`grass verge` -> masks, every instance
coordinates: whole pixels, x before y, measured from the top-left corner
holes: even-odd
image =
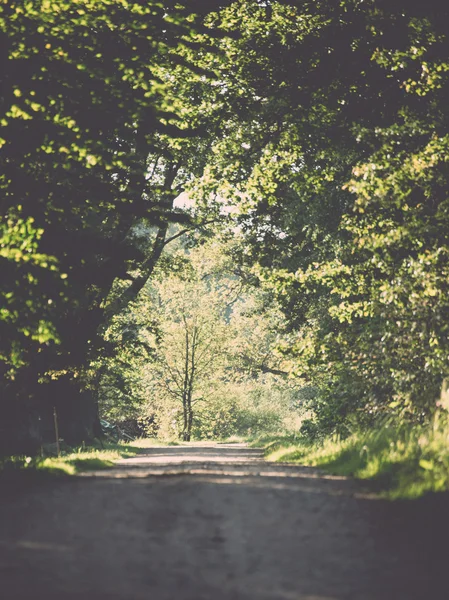
[[[396,425],[392,423],[374,428],[367,432],[357,432],[345,439],[334,437],[321,443],[312,444],[303,439],[291,435],[285,436],[269,436],[251,441],[252,447],[261,447],[265,449],[265,456],[268,461],[299,463],[303,465],[317,467],[331,474],[349,476],[375,482],[380,492],[391,499],[404,498],[417,498],[428,492],[449,491],[449,426],[447,417],[437,415],[431,425],[425,426]]]
[[[70,476],[87,471],[99,470],[111,468],[118,459],[125,458],[130,458],[142,453],[148,448],[156,446],[178,446],[177,441],[163,441],[152,438],[141,438],[128,443],[122,442],[115,443],[107,441],[92,446],[66,449],[62,451],[60,456],[35,456],[17,455],[0,458],[0,479],[16,480],[31,479],[41,479],[47,476]]]
[[[18,455],[0,458],[0,479],[14,479],[18,480],[40,478],[47,476],[72,476],[81,472],[111,468],[118,459],[125,458],[130,458],[142,452],[147,448],[155,445],[155,440],[139,439],[129,443],[120,442],[116,443],[105,441],[101,444],[81,448],[64,450],[59,457],[53,456],[32,456]]]

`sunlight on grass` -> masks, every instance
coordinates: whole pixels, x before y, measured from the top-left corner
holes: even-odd
[[[116,443],[105,441],[95,446],[79,448],[61,452],[61,456],[37,456],[31,457],[23,456],[11,456],[0,459],[0,476],[9,478],[40,477],[47,475],[56,476],[72,476],[82,472],[109,469],[120,459],[134,457],[144,452],[146,448],[161,446],[176,446],[180,444],[175,441],[163,441],[153,438],[141,438],[128,443],[122,442]]]
[[[103,448],[93,447],[80,448],[69,452],[62,452],[60,457],[44,457],[10,456],[0,460],[0,474],[7,477],[47,475],[75,475],[79,472],[106,469],[112,467],[116,461],[122,458],[133,457],[139,453],[141,447],[129,444],[104,442]]]
[[[275,438],[263,438],[253,441],[251,445],[264,448],[267,461],[279,462],[297,462],[303,465],[317,467],[335,475],[352,476],[357,478],[376,482],[383,493],[390,498],[416,498],[427,492],[449,491],[449,426],[446,415],[437,414],[431,426],[395,426],[391,423],[374,429],[367,433],[358,432],[343,440],[336,437],[326,440],[322,443],[312,445],[304,439],[294,442],[291,436],[279,436]]]

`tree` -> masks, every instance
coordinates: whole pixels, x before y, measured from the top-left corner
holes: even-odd
[[[237,3],[222,11],[219,23],[224,28],[238,27],[242,34],[238,40],[219,41],[233,61],[232,73],[221,72],[223,90],[242,89],[236,118],[228,120],[226,136],[215,140],[213,159],[196,185],[198,196],[214,195],[234,206],[235,221],[246,238],[238,256],[242,265],[254,264],[261,282],[277,295],[297,339],[287,351],[298,372],[314,382],[320,391],[313,403],[323,428],[345,432],[348,415],[355,412],[365,422],[380,413],[402,411],[402,416],[421,420],[431,413],[439,388],[448,371],[448,351],[446,290],[447,224],[446,216],[448,120],[445,108],[448,85],[447,8],[440,3],[348,2],[313,2]]]
[[[421,5],[400,0],[372,0],[193,3],[197,17],[186,3],[123,3],[113,0],[91,4],[68,1],[62,5],[28,2],[24,7],[7,4],[2,16],[4,95],[2,99],[2,190],[5,200],[1,253],[6,276],[1,283],[6,303],[1,313],[3,391],[9,406],[23,405],[16,416],[12,407],[6,423],[17,422],[33,406],[58,405],[65,437],[79,439],[91,432],[96,411],[91,392],[102,375],[87,368],[103,342],[101,334],[117,315],[139,300],[170,239],[169,222],[182,222],[186,230],[219,218],[229,225],[215,234],[230,240],[238,234],[244,240],[231,248],[238,269],[281,304],[291,336],[281,356],[320,390],[313,404],[324,428],[344,430],[348,415],[356,412],[362,420],[400,408],[409,418],[420,419],[431,413],[435,394],[448,370],[447,293],[447,171],[448,9],[433,0]],[[189,211],[176,210],[173,199],[185,189],[195,207]],[[100,351],[114,353],[114,348],[105,343]]]
[[[156,288],[157,297],[156,304],[160,305],[157,311],[159,343],[157,344],[156,359],[152,369],[152,376],[159,395],[173,399],[182,405],[182,440],[190,441],[195,405],[200,402],[206,401],[217,381],[224,376],[224,361],[227,349],[226,328],[223,317],[224,307],[216,290],[211,290],[201,282],[181,281],[169,276]]]
[[[293,399],[298,382],[287,382],[286,363],[275,348],[287,340],[282,335],[282,316],[266,295],[257,293],[234,270],[232,261],[221,241],[216,238],[192,247],[194,235],[189,242],[178,239],[177,246],[164,254],[155,274],[135,304],[113,321],[107,336],[120,350],[115,359],[106,361],[101,386],[101,407],[106,418],[151,420],[150,431],[162,437],[179,435],[188,442],[191,436],[213,438],[280,427],[289,412],[298,409]]]
[[[68,1],[62,3],[36,2],[3,5],[1,11],[1,156],[2,223],[1,228],[2,293],[5,301],[1,314],[1,378],[3,423],[2,442],[7,448],[39,446],[40,436],[48,436],[53,405],[57,407],[61,432],[67,441],[77,443],[99,432],[93,393],[96,378],[86,367],[101,342],[100,334],[114,310],[120,310],[135,297],[151,273],[160,254],[169,222],[188,218],[172,208],[181,175],[179,157],[195,130],[177,97],[170,94],[166,74],[172,68],[179,73],[190,68],[191,79],[199,78],[180,49],[195,44],[194,35],[206,36],[201,14],[209,10],[199,4],[196,17],[186,5],[175,3],[102,1],[97,3]],[[158,227],[158,233],[151,247],[142,248],[133,232],[138,221]],[[128,273],[141,266],[140,272],[133,281]],[[123,278],[128,285],[116,285],[117,278]],[[158,162],[156,175],[151,160]],[[32,440],[31,430],[37,430],[36,439]],[[112,287],[109,308],[105,309]]]

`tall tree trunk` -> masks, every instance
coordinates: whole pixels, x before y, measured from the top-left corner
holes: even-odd
[[[188,408],[187,399],[185,395],[183,393],[183,428],[182,437],[183,441],[190,441],[188,435]]]
[[[22,454],[33,455],[38,453],[43,440],[42,436],[41,417],[37,408],[33,390],[35,386],[21,379],[0,385],[0,456],[15,454]]]
[[[193,411],[191,405],[191,399],[189,400],[188,415],[188,420],[187,437],[188,437],[187,441],[189,441],[191,440],[191,436],[193,417]]]
[[[196,366],[195,359],[196,361],[196,350],[198,338],[198,331],[196,326],[195,326],[192,333],[190,360],[190,365],[188,362],[186,366],[188,371],[187,386],[188,384],[187,393],[187,434],[188,440],[190,442],[193,419],[192,399],[194,387]]]
[[[98,406],[98,387],[99,377],[92,383],[92,388],[83,389],[77,381],[63,378],[60,382],[50,382],[48,396],[57,408],[60,424],[61,437],[70,444],[76,445],[84,441],[88,442],[102,435]],[[114,315],[124,310],[129,303],[136,299],[137,295],[151,276],[165,246],[169,222],[161,222],[150,254],[140,267],[141,273],[122,294],[104,309],[100,308],[101,302],[107,294],[112,286],[114,278],[114,270],[106,263],[105,267],[103,296],[99,297],[94,308],[89,307],[78,319],[81,328],[90,330],[88,337],[92,339],[92,331],[96,331],[93,340],[94,348],[100,348],[102,343],[101,330]],[[172,164],[168,170],[164,186],[164,194],[163,205],[168,209],[172,209],[175,193],[170,191],[179,166]],[[137,185],[136,197],[142,196],[146,182],[143,174]],[[88,344],[85,345],[86,367],[88,359]],[[124,238],[124,231],[120,231],[120,236]],[[128,229],[132,225],[129,220]],[[88,328],[84,321],[88,320]]]
[[[183,408],[184,423],[183,434],[183,441],[190,441],[189,428],[189,401],[188,397],[189,385],[189,374],[190,352],[190,345],[188,325],[184,317],[185,337],[185,350],[184,373],[183,390],[182,394]]]
[[[115,299],[106,307],[105,314],[106,318],[110,318],[123,310],[131,302],[135,299],[148,280],[151,276],[165,246],[165,241],[169,224],[167,222],[160,225],[152,249],[150,256],[144,261],[140,267],[141,274],[133,280],[131,284],[127,287],[123,293]]]

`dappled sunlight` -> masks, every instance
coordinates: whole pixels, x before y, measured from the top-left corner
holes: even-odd
[[[424,513],[418,504],[389,502],[377,497],[353,479],[324,474],[313,468],[297,465],[265,463],[259,449],[218,447],[210,443],[206,446],[161,447],[144,453],[131,468],[132,458],[107,470],[93,471],[56,483],[39,486],[20,496],[0,499],[0,561],[4,586],[12,581],[27,599],[38,589],[59,593],[59,597],[116,598],[172,598],[286,600],[387,600],[393,582],[402,587],[394,598],[420,600],[439,597],[431,592],[439,582],[426,576],[444,554],[437,552],[444,528],[436,530],[415,515],[430,515],[444,525],[445,503],[430,505]],[[14,569],[26,562],[28,578],[16,579]]]
[[[146,468],[127,470],[117,470],[113,472],[83,473],[80,477],[125,482],[131,479],[144,484],[153,482],[156,486],[158,481],[176,481],[186,477],[199,484],[235,486],[247,488],[274,490],[330,496],[348,496],[363,499],[379,499],[379,496],[374,493],[364,490],[361,485],[358,489],[349,478],[317,474],[311,474],[302,472],[294,473],[282,471],[264,473],[238,469],[226,470],[226,464],[219,470],[208,468],[196,468],[187,464],[184,468],[171,468],[167,467],[159,470]]]
[[[260,450],[248,448],[242,443],[238,448],[209,444],[201,446],[185,446],[174,448],[153,448],[145,454],[132,458],[117,461],[113,469],[105,471],[93,471],[83,473],[79,476],[86,478],[123,480],[134,479],[142,481],[153,478],[174,478],[189,477],[196,481],[213,485],[233,485],[254,488],[294,491],[338,496],[349,495],[366,498],[375,496],[363,489],[347,477],[327,474],[312,468],[291,464],[274,465],[263,460],[263,454]]]
[[[16,542],[17,547],[26,549],[42,551],[50,551],[65,552],[70,550],[70,546],[58,543],[52,543],[36,541],[24,540]]]
[[[154,464],[177,464],[185,462],[205,462],[209,463],[214,462],[242,462],[250,460],[255,461],[263,460],[262,452],[256,449],[252,449],[243,444],[229,446],[204,443],[193,446],[157,447],[149,448],[145,453],[130,459],[123,459],[116,462],[117,466],[125,465],[129,466],[134,465],[142,466]]]
[[[0,272],[0,600],[445,600],[449,595],[449,1],[365,0],[184,0],[4,0],[0,9]]]

